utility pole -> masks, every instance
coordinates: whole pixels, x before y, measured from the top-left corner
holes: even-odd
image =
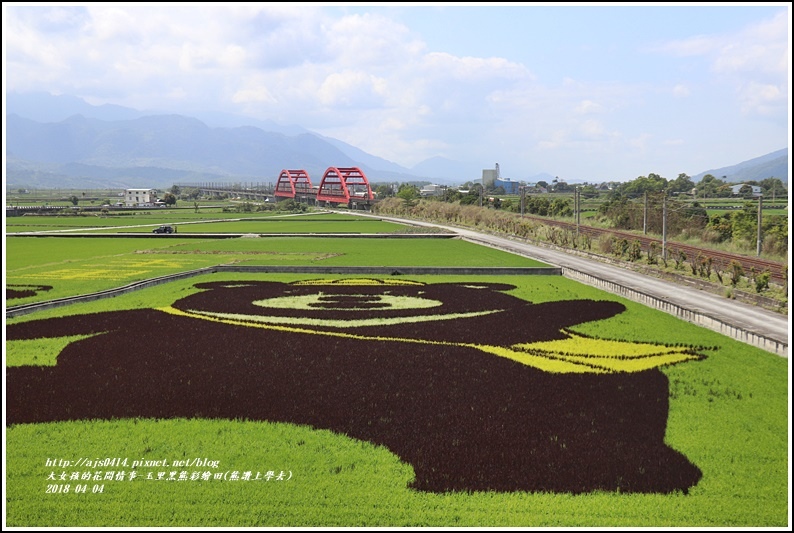
[[[521,186],[520,187],[520,206],[521,218],[525,217],[524,216],[525,199],[526,187],[527,186],[523,185]]]
[[[662,236],[662,257],[663,261],[666,261],[666,222],[667,216],[666,195],[666,191],[663,191],[663,213]]]
[[[574,198],[575,208],[576,233],[576,237],[579,237],[580,213],[580,192],[578,187],[575,187],[575,194]]]
[[[762,200],[763,196],[761,195],[758,199],[757,229],[757,255],[759,258],[761,254],[762,236]]]
[[[644,194],[644,206],[643,227],[643,235],[647,234],[647,224],[648,202],[648,197],[647,190]]]

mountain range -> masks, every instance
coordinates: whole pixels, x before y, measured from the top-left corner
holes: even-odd
[[[304,169],[318,182],[328,167],[359,167],[373,183],[383,182],[460,184],[481,179],[482,169],[440,157],[431,158],[409,168],[370,154],[339,140],[323,136],[296,125],[285,125],[222,113],[198,113],[190,117],[157,110],[142,111],[115,105],[94,106],[75,96],[11,92],[6,95],[6,188],[123,188],[143,186],[164,189],[176,183],[221,182],[274,182],[283,169]],[[732,182],[778,177],[788,183],[788,148],[729,167],[710,170],[692,177],[695,182],[707,173]],[[525,178],[529,182],[554,179],[550,173]]]
[[[730,166],[706,171],[691,177],[694,182],[700,181],[707,173],[731,183],[740,183],[748,181],[760,181],[772,177],[780,178],[783,183],[787,183],[788,177],[788,149],[786,148]]]

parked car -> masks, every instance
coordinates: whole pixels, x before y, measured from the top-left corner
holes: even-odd
[[[159,227],[152,230],[153,233],[163,234],[167,234],[176,233],[176,228],[169,225],[164,225]]]

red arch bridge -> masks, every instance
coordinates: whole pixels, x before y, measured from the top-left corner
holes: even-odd
[[[282,170],[277,181],[274,194],[277,199],[285,199],[289,198],[319,205],[338,205],[345,204],[353,208],[367,208],[374,200],[374,195],[366,175],[357,167],[332,167],[326,170],[318,186],[314,186],[306,170]]]
[[[376,200],[365,173],[357,167],[331,167],[327,168],[318,185],[314,185],[307,171],[302,169],[282,170],[274,188],[257,184],[234,184],[206,183],[194,185],[184,185],[198,188],[202,194],[218,196],[222,195],[255,200],[267,200],[274,197],[276,201],[292,199],[298,202],[321,206],[345,205],[355,209],[368,209]]]

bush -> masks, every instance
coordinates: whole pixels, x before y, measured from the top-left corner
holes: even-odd
[[[767,270],[755,277],[755,288],[757,293],[760,293],[765,290],[769,289],[770,272]]]
[[[719,243],[723,241],[723,237],[721,233],[713,229],[708,229],[708,228],[701,231],[700,237],[703,242],[712,243]]]
[[[786,238],[782,238],[775,234],[766,234],[762,246],[762,251],[768,255],[786,255],[788,251],[788,242]]]
[[[607,234],[603,234],[599,236],[597,245],[598,247],[598,251],[604,254],[612,254],[614,246],[614,241],[613,237]]]
[[[628,246],[628,259],[633,262],[637,261],[641,258],[642,252],[641,244],[639,240],[635,240]]]
[[[731,278],[731,285],[735,288],[743,275],[744,277],[744,271],[742,266],[737,260],[732,260],[729,266]]]

